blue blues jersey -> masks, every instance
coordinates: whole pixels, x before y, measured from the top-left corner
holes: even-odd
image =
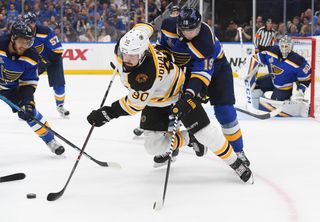
[[[163,21],[157,44],[162,46],[166,48],[173,55],[176,64],[186,67],[191,71],[191,75],[190,79],[196,79],[201,81],[201,85],[208,86],[211,80],[211,78],[214,72],[214,62],[216,59],[220,59],[224,57],[224,54],[221,45],[219,41],[212,32],[210,27],[206,24],[202,22],[200,31],[198,35],[190,41],[178,35],[177,22],[177,18],[168,18]],[[195,91],[199,91],[200,90],[192,89]]]
[[[311,73],[310,66],[306,60],[301,56],[293,51],[289,53],[289,55],[284,60],[282,57],[279,46],[274,46],[269,49],[265,51],[261,52],[256,55],[256,59],[261,63],[267,65],[269,72],[273,77],[273,83],[275,87],[281,90],[291,90],[294,82],[297,82],[299,88],[304,89],[309,86],[311,78]]]
[[[55,33],[54,31],[47,27],[39,25],[36,25],[36,31],[35,40],[33,45],[36,49],[40,55],[40,56],[49,61],[56,60],[56,58],[60,58],[63,52],[62,45]]]
[[[0,90],[8,90],[13,89],[24,86],[33,88],[32,93],[36,87],[39,79],[38,77],[38,73],[37,69],[39,56],[37,52],[33,47],[27,50],[26,50],[24,54],[20,56],[16,54],[10,54],[8,48],[10,41],[11,36],[4,36],[0,38],[0,68],[1,66],[0,75]]]

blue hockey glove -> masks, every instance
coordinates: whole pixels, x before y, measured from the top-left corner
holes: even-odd
[[[18,114],[19,118],[20,118],[26,121],[31,121],[34,116],[34,111],[35,107],[31,104],[26,104],[21,107],[21,111],[18,111]]]

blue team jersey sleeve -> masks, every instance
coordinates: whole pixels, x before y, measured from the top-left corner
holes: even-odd
[[[297,78],[299,82],[308,82],[308,83],[304,85],[308,86],[309,84],[310,79],[311,81],[311,68],[307,61],[305,59],[304,62],[299,67],[298,69],[297,67]]]
[[[169,41],[170,43],[170,39],[178,39],[179,37],[177,33],[177,19],[175,18],[168,18],[163,20],[160,31],[158,34],[157,44],[163,46],[167,48],[171,48],[168,44]]]
[[[19,86],[31,86],[34,88],[36,88],[38,83],[39,78],[38,75],[38,64],[39,56],[37,52],[34,48],[32,48],[28,50],[27,53],[19,58],[20,61],[24,61],[24,71],[22,75],[20,76],[19,81]]]
[[[50,31],[47,36],[45,42],[45,48],[49,49],[53,52],[55,53],[62,54],[63,52],[62,45],[58,38],[54,32],[55,31],[50,30]]]

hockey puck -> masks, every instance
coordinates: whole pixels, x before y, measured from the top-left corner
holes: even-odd
[[[35,199],[36,198],[36,194],[34,193],[28,193],[27,196],[28,199]]]

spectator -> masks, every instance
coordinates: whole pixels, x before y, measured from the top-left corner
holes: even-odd
[[[1,13],[0,15],[0,35],[4,35],[5,34],[7,30],[7,26],[5,25],[7,25],[4,17]]]
[[[15,4],[11,3],[8,11],[7,12],[7,20],[10,21],[14,21],[19,14],[15,7]]]
[[[299,37],[300,35],[300,33],[299,33],[296,25],[292,24],[291,24],[289,28],[289,31],[288,36],[293,37]]]
[[[52,16],[51,15],[48,26],[49,27],[53,30],[56,29],[54,28],[58,26],[58,23],[56,21],[56,17]]]
[[[79,41],[82,42],[90,42],[94,41],[94,37],[92,33],[92,31],[89,27],[89,29],[87,29],[85,33],[79,36]]]
[[[43,16],[45,18],[43,19],[47,19],[49,20],[51,16],[57,17],[58,19],[58,14],[52,3],[50,3],[48,4],[48,8],[45,12]]]
[[[105,30],[107,35],[110,35],[111,39],[112,42],[116,42],[119,38],[117,31],[114,26],[110,25],[107,21],[105,21],[104,28]]]
[[[76,29],[79,34],[80,35],[84,34],[90,27],[90,24],[88,23],[88,19],[85,15],[81,15],[79,18],[79,21],[78,19]]]
[[[241,28],[242,37],[242,41],[245,42],[250,42],[252,38],[252,30],[249,25],[245,25],[244,28]],[[236,43],[238,41],[240,41],[240,35],[238,29],[237,31],[237,35],[236,33],[235,39]]]
[[[308,24],[306,25],[302,25],[300,33],[301,37],[305,37],[312,36],[311,29],[310,30],[310,25]]]
[[[66,27],[65,25],[64,30],[65,38],[66,38],[68,42],[77,42],[79,41],[77,33],[73,28],[70,22],[68,20],[66,23]]]
[[[286,25],[283,23],[279,23],[278,29],[275,36],[276,39],[279,40],[284,37],[287,33]]]
[[[295,16],[292,20],[292,24],[296,26],[298,33],[301,29],[301,25],[302,26],[300,22],[300,18],[297,16]]]
[[[235,40],[235,38],[237,34],[237,28],[238,28],[237,24],[233,21],[231,20],[228,25],[227,29],[226,29],[224,37],[224,41],[229,42],[234,42]]]
[[[98,39],[98,42],[111,42],[111,37],[109,34],[108,36],[105,29],[101,29]]]
[[[177,5],[173,5],[170,10],[170,17],[177,17],[179,15],[180,11],[180,7]],[[207,23],[209,26],[212,27],[212,20],[211,19],[211,23],[211,24],[208,24],[208,22],[209,22],[210,22],[209,19],[207,21]]]
[[[151,22],[152,21],[158,16],[159,12],[159,11],[156,5],[154,0],[148,0],[148,22]]]

